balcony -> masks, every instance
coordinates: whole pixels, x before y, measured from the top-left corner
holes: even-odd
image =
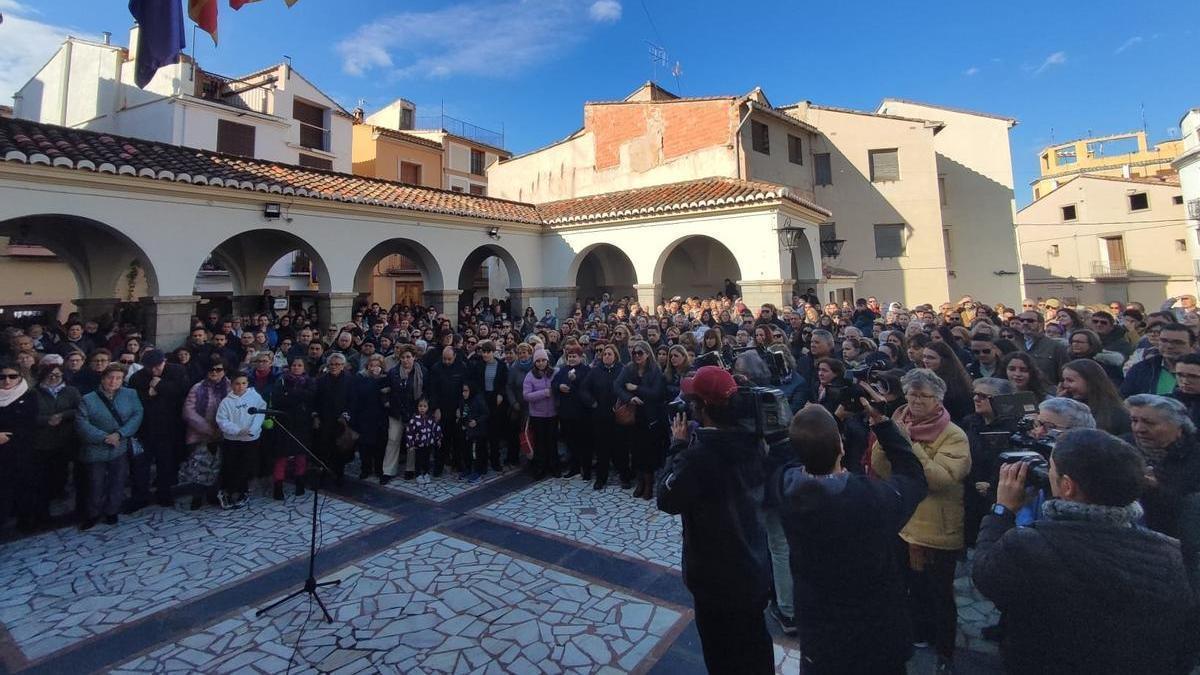
[[[504,133],[487,129],[444,114],[435,115],[416,115],[416,128],[424,130],[433,129],[439,129],[452,134],[498,148],[504,148]]]
[[[1126,281],[1129,277],[1129,267],[1127,261],[1094,261],[1092,267],[1092,277],[1097,281]]]
[[[242,110],[266,114],[271,114],[271,97],[273,86],[277,79],[274,74],[254,81],[246,80],[236,80],[206,71],[197,71],[196,96],[203,99]]]

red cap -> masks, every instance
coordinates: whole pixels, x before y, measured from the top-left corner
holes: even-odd
[[[731,375],[722,368],[715,366],[704,366],[697,370],[694,376],[686,378],[681,382],[681,390],[684,396],[694,396],[709,404],[724,403],[737,391],[737,384]]]

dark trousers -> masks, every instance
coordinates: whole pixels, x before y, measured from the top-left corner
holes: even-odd
[[[497,392],[485,392],[484,396],[489,411],[487,436],[485,440],[488,462],[495,468],[499,468],[501,456],[500,452],[501,446],[508,435],[508,419],[510,412],[508,404],[496,404]]]
[[[602,483],[606,482],[609,475],[610,465],[617,473],[621,480],[629,480],[631,476],[629,461],[628,431],[630,427],[621,427],[610,417],[595,419],[592,424],[594,448],[596,456],[596,480]]]
[[[558,473],[557,417],[530,417],[529,421],[533,439],[533,451],[532,466],[536,474]]]
[[[49,451],[49,462],[47,470],[47,494],[49,499],[57,499],[65,496],[67,480],[70,474],[70,465],[78,453],[78,448],[72,444],[64,447],[56,448]]]
[[[387,442],[387,432],[384,430],[377,433],[375,438],[367,440],[360,436],[357,446],[360,457],[362,473],[368,475],[382,475],[382,471],[384,452]]]
[[[440,411],[441,415],[439,423],[443,431],[442,442],[437,450],[432,471],[433,475],[440,475],[444,466],[449,465],[457,469],[460,465],[459,461],[459,455],[461,451],[461,430],[456,415],[459,409],[453,408],[441,408]]]
[[[519,466],[520,441],[519,434],[524,427],[525,415],[521,412],[513,413],[510,408],[507,430],[507,449],[505,455],[505,463],[512,466]]]
[[[631,434],[629,446],[631,450],[630,462],[633,470],[639,473],[651,473],[660,469],[663,465],[667,439],[665,423],[659,420],[645,422],[639,421],[630,428]]]
[[[915,570],[914,557],[910,551],[909,557],[910,563],[908,572],[909,606],[913,622],[915,635],[918,641],[930,641],[935,647],[938,655],[947,658],[952,658],[955,650],[958,617],[954,589],[954,581],[957,561],[961,551],[922,548],[923,569]]]
[[[159,498],[170,497],[172,488],[176,484],[178,468],[176,458],[177,449],[174,443],[158,438],[150,437],[142,441],[144,450],[141,455],[132,457],[130,467],[132,490],[132,499],[136,502],[144,503],[149,501],[150,467],[155,466],[155,490]]]
[[[487,472],[488,465],[488,441],[486,437],[470,438],[463,434],[462,471],[471,471],[482,474]]]
[[[593,456],[593,442],[591,425],[584,419],[560,419],[561,433],[568,452],[569,468],[580,470],[584,476],[590,476],[592,470]]]
[[[431,455],[435,454],[435,446],[420,446],[422,447],[410,448],[409,451],[415,453],[416,463],[416,471],[418,475],[430,473]],[[439,466],[436,471],[440,475],[441,470]]]
[[[764,615],[765,603],[740,607],[731,607],[722,603],[703,602],[697,599],[694,603],[696,628],[699,634],[706,668],[711,675],[734,674],[738,675],[771,674],[775,673],[773,646]]]
[[[257,472],[259,444],[258,440],[250,441],[235,441],[226,439],[222,441],[222,462],[220,470],[220,488],[228,494],[245,494],[248,489],[248,480]]]
[[[122,506],[129,469],[127,457],[123,454],[117,458],[106,462],[86,463],[88,479],[88,501],[87,518],[94,519],[104,516],[116,516]]]
[[[27,446],[15,451],[16,459],[14,470],[9,476],[15,487],[15,499],[14,508],[19,528],[27,529],[35,527],[49,520],[49,503],[48,494],[45,488],[49,469],[49,452],[39,450]]]

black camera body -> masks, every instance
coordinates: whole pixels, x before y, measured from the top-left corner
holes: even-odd
[[[736,427],[754,435],[769,445],[788,438],[788,428],[792,418],[791,406],[781,390],[769,387],[741,386],[730,399],[730,406],[736,417]]]
[[[1013,450],[999,453],[998,461],[1001,466],[1020,462],[1027,465],[1026,485],[1049,492],[1050,491],[1049,462],[1041,453],[1031,450]]]

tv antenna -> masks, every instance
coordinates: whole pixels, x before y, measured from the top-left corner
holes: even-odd
[[[664,68],[668,67],[668,55],[666,49],[656,44],[646,41],[648,49],[648,56],[652,66],[652,81],[657,82],[657,71],[660,66]]]
[[[683,73],[682,65],[680,61],[676,61],[672,68],[671,72],[675,80],[676,92],[677,94],[682,95],[682,88],[680,82],[680,78]]]

